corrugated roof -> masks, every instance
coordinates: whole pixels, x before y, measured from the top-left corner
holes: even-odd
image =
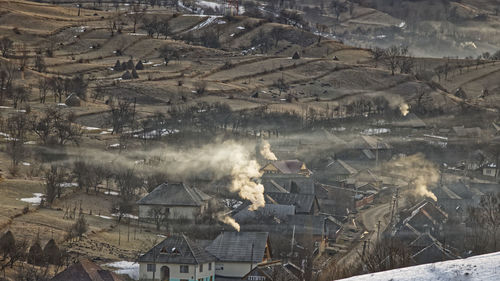
[[[212,244],[205,249],[219,260],[225,262],[253,262],[257,263],[263,261],[265,256],[266,247],[269,235],[268,232],[222,232],[212,243]],[[252,251],[252,246],[253,248],[253,254]]]
[[[140,262],[153,262],[162,263],[185,264],[200,264],[215,261],[215,258],[194,242],[184,235],[172,235],[155,246],[137,260]]]
[[[137,202],[138,205],[160,205],[183,206],[201,206],[203,202],[209,200],[211,196],[209,196],[197,189],[186,186],[184,183],[163,183],[157,187],[150,193],[138,201]]]
[[[272,199],[278,204],[285,205],[290,205],[295,206],[297,213],[309,213],[312,209],[314,202],[314,195],[307,194],[285,193],[273,192],[271,193],[266,193],[272,200],[266,197],[266,203],[273,204]]]

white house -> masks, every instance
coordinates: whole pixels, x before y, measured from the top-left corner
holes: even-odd
[[[168,219],[188,219],[193,220],[208,208],[211,197],[196,188],[192,188],[182,183],[163,183],[157,187],[149,194],[136,202],[139,206],[139,219],[149,219],[154,217],[154,212],[160,212],[165,213]]]
[[[267,232],[223,232],[205,249],[212,255],[216,257],[215,271],[216,277],[237,278],[242,278],[260,263],[271,260],[271,252],[269,244],[269,236]]]
[[[157,280],[166,281],[215,281],[215,258],[184,235],[174,235],[167,238],[152,248],[138,259],[139,267],[139,277],[141,281],[153,281]]]

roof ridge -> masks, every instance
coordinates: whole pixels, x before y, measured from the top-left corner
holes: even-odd
[[[190,244],[190,240],[184,235],[186,234],[181,234],[184,240],[185,240],[188,247],[191,252],[191,253],[197,264],[200,264]]]

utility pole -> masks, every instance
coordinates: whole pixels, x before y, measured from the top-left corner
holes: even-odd
[[[250,271],[252,271],[253,267],[253,257],[254,247],[254,243],[252,243],[251,252],[251,260]]]
[[[293,254],[294,238],[295,234],[295,224],[293,227],[292,236],[291,243],[291,247],[290,258]]]

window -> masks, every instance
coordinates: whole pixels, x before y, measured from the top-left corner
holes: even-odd
[[[147,264],[147,272],[153,272],[157,271],[155,269],[155,267],[156,269],[155,264]]]
[[[200,264],[199,268],[199,272],[203,272],[203,264]]]
[[[212,263],[208,263],[208,269],[209,271],[212,270]]]
[[[180,265],[180,273],[189,273],[189,266],[185,265]]]

